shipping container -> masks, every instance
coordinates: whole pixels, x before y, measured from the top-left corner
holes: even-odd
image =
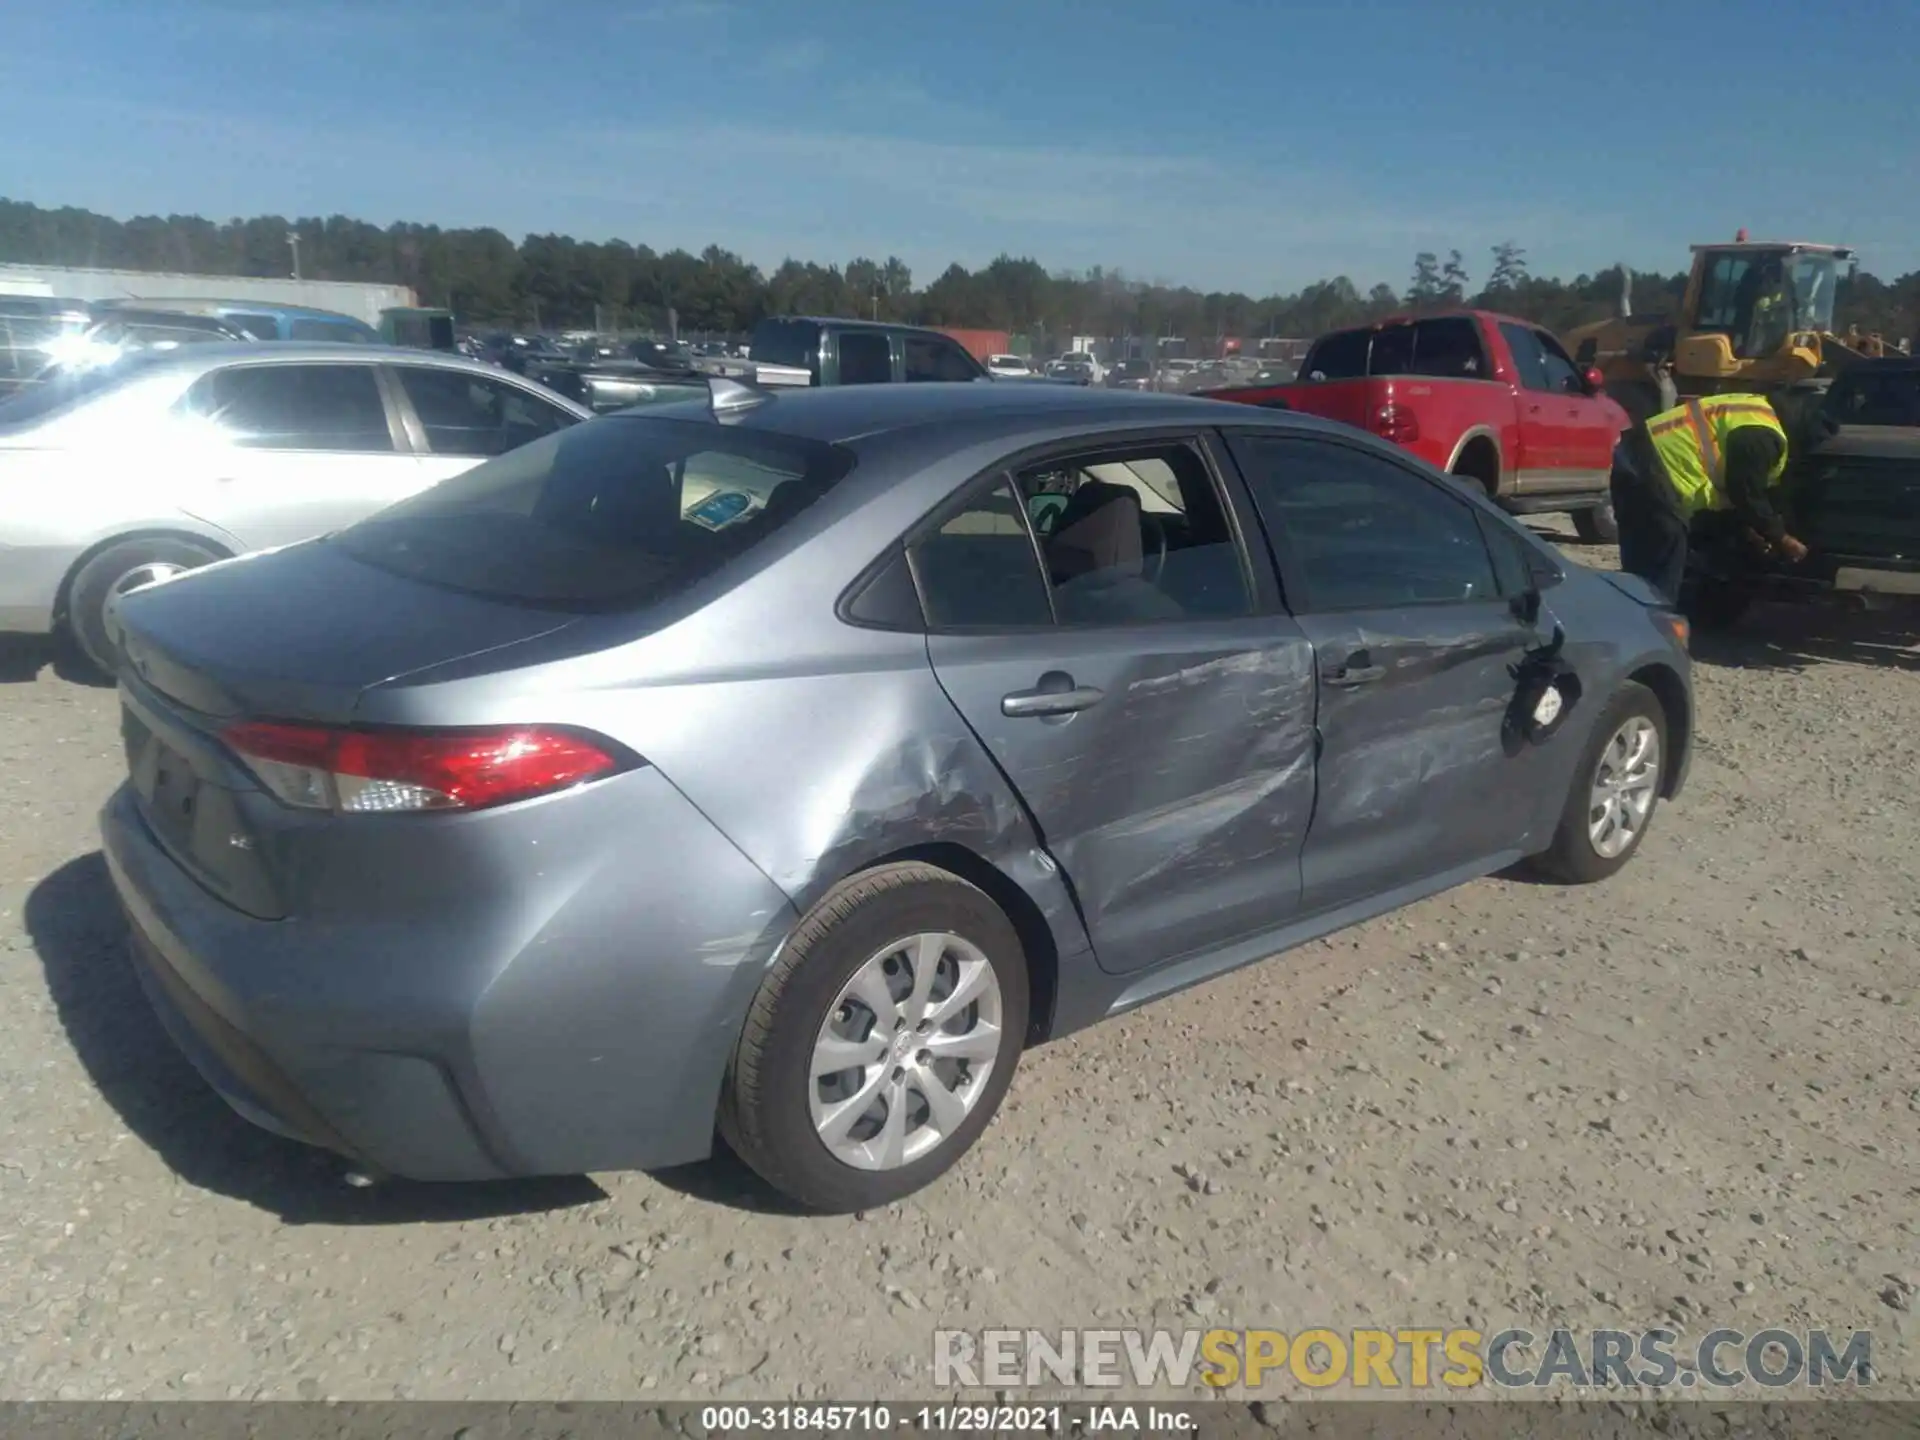
[[[1011,353],[1011,337],[1009,332],[984,330],[937,327],[943,333],[956,340],[977,359],[984,362],[989,355]]]

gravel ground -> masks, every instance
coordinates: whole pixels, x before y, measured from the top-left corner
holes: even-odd
[[[682,1398],[930,1395],[931,1330],[953,1326],[1453,1326],[1870,1329],[1880,1394],[1920,1395],[1912,1309],[1920,1282],[1920,1052],[1914,1025],[1920,910],[1919,648],[1881,619],[1768,610],[1732,638],[1699,644],[1700,742],[1690,787],[1621,878],[1583,891],[1490,878],[1029,1055],[1002,1116],[957,1174],[894,1211],[827,1220],[783,1215],[734,1161],[673,1172],[488,1187],[348,1189],[336,1164],[237,1120],[169,1048],[127,971],[93,817],[120,774],[113,695],[63,679],[30,647],[0,655],[0,1085],[0,1398]]]

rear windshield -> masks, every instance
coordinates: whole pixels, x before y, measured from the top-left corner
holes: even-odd
[[[442,483],[338,533],[331,540],[357,558],[393,573],[482,596],[542,608],[589,611],[641,607],[673,598],[748,551],[820,498],[852,469],[852,455],[840,447],[705,422],[613,415],[561,431]]]
[[[807,321],[762,321],[753,331],[749,348],[752,361],[812,370],[818,368],[819,328]]]
[[[1316,342],[1300,372],[1309,381],[1329,381],[1374,377],[1419,376],[1465,379],[1490,377],[1476,322],[1468,316],[1443,316],[1332,334]]]
[[[1315,343],[1301,369],[1301,377],[1313,381],[1333,381],[1363,378],[1367,375],[1368,349],[1373,334],[1368,329],[1333,333]]]

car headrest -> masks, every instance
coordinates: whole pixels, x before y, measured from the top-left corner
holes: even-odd
[[[1142,570],[1141,503],[1137,494],[1127,487],[1101,481],[1090,481],[1075,491],[1045,547],[1054,583],[1064,583],[1098,573],[1111,577],[1138,576]]]

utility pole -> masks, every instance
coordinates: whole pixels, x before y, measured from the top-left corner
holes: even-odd
[[[288,231],[286,239],[292,253],[292,277],[296,280],[301,279],[301,274],[299,254],[300,235],[294,231]]]

